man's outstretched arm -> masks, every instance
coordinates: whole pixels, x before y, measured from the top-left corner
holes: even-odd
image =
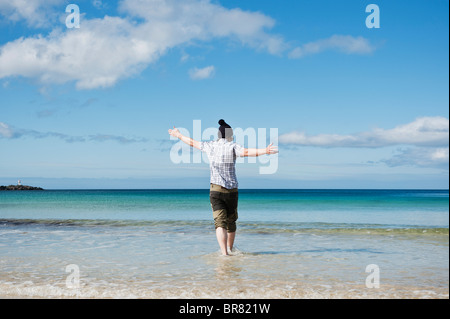
[[[181,134],[178,129],[174,127],[173,129],[169,129],[168,131],[170,135],[180,139],[180,140],[194,148],[200,149],[200,142],[192,139]]]
[[[244,149],[241,155],[243,157],[255,157],[267,154],[267,155],[271,154],[275,154],[278,153],[278,148],[271,143],[265,148],[260,149],[252,148]]]

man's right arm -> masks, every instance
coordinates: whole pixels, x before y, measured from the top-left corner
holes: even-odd
[[[193,139],[185,136],[180,133],[179,130],[174,127],[173,129],[169,129],[168,131],[170,135],[180,139],[180,140],[189,145],[200,150],[200,146],[201,144],[200,142]]]

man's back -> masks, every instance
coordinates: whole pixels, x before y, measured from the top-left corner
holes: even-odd
[[[220,139],[215,141],[205,142],[200,142],[200,150],[206,153],[210,162],[210,175],[211,183],[222,186],[228,189],[238,188],[238,182],[236,176],[235,167],[236,157],[241,155],[244,149],[242,146],[234,142],[224,139]]]

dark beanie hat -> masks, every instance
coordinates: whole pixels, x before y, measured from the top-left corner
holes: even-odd
[[[220,124],[219,131],[219,138],[228,138],[233,136],[233,132],[231,126],[226,123],[223,119],[220,119],[218,122],[219,126]]]

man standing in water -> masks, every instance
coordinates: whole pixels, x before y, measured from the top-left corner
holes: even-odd
[[[185,143],[206,153],[210,162],[210,199],[216,231],[216,235],[222,255],[228,255],[232,250],[235,239],[236,231],[236,221],[238,217],[237,209],[238,203],[238,184],[236,176],[235,167],[236,157],[247,157],[278,153],[277,148],[271,144],[265,148],[261,149],[251,148],[245,148],[233,141],[233,129],[222,118],[219,122],[218,140],[203,143],[192,139],[181,134],[177,128],[169,129],[169,134],[179,139]]]

